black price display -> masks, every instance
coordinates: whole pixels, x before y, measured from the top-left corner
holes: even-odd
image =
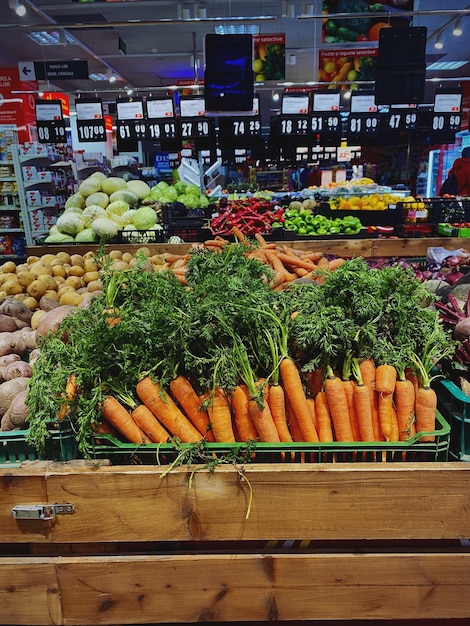
[[[391,110],[388,114],[386,118],[387,129],[390,131],[396,131],[415,130],[417,126],[418,120],[418,115],[417,111],[405,111]]]
[[[66,140],[66,131],[65,124],[62,113],[62,106],[60,100],[45,100],[41,101],[37,100],[35,104],[36,106],[36,124],[39,143],[64,143]]]
[[[309,130],[309,120],[307,116],[283,116],[280,120],[279,131],[281,136],[303,136],[308,134]]]
[[[356,135],[373,135],[377,133],[379,128],[379,118],[378,114],[359,114],[361,113],[353,114],[351,113],[348,118],[348,133]]]
[[[433,113],[431,123],[431,130],[435,132],[447,131],[454,132],[459,132],[461,127],[461,113]]]
[[[178,128],[176,120],[160,121],[155,120],[151,121],[149,120],[147,124],[149,138],[153,140],[170,139],[176,139],[178,136]]]
[[[193,138],[209,138],[213,133],[213,120],[201,118],[202,119],[182,119],[180,122],[180,132],[182,140]]]
[[[75,105],[77,116],[77,134],[80,142],[102,142],[106,141],[106,132],[101,99],[80,99],[75,100]]]
[[[321,114],[317,113],[313,113],[311,117],[310,124],[310,130],[312,133],[335,132],[341,132],[341,118],[339,114],[331,113],[327,113]]]
[[[234,118],[231,120],[232,128],[232,132],[235,137],[255,137],[261,135],[261,120],[258,118],[253,119],[247,118]]]
[[[117,135],[119,139],[123,141],[130,140],[143,140],[147,138],[147,130],[143,107],[143,101],[139,99],[131,99],[127,100],[117,101]]]

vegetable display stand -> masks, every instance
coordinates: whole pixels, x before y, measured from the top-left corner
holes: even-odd
[[[438,398],[438,405],[439,409],[443,414],[451,427],[449,456],[451,460],[470,461],[470,397],[463,392],[456,384],[449,380],[437,380],[435,385]]]
[[[223,465],[212,471],[201,466],[189,467],[108,466],[104,461],[25,462],[18,468],[0,468],[2,495],[0,502],[0,586],[2,598],[1,624],[126,624],[320,621],[335,620],[359,624],[398,620],[420,624],[467,623],[470,618],[470,548],[464,539],[470,537],[469,463],[283,464]]]

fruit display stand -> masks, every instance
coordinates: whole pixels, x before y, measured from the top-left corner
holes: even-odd
[[[110,466],[104,461],[32,462],[13,468],[0,468],[1,493],[0,506],[0,587],[2,591],[1,624],[130,624],[344,620],[344,624],[380,620],[417,620],[416,624],[468,623],[470,583],[470,514],[469,499],[470,465],[463,463],[416,463],[248,464],[242,467],[220,466],[213,471],[200,467]]]

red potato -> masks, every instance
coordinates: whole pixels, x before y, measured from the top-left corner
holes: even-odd
[[[59,326],[64,319],[78,308],[73,305],[61,305],[47,312],[39,318],[36,330],[38,336],[47,336],[50,332],[55,333]]]
[[[0,368],[4,367],[10,363],[21,360],[21,356],[17,354],[11,353],[12,354],[8,354],[1,356],[0,357]]]
[[[32,368],[30,364],[22,360],[18,361],[15,361],[11,363],[4,367],[2,371],[4,380],[6,381],[15,378],[19,378],[23,377],[30,378],[32,375]]]
[[[15,332],[0,332],[0,356],[14,353],[19,355],[23,355],[27,350],[25,341],[24,341],[23,337]]]
[[[0,384],[0,416],[3,416],[7,411],[10,406],[13,399],[20,393],[28,388],[30,378],[26,377],[19,377],[4,382]]]
[[[24,389],[14,396],[7,411],[4,414],[1,420],[1,426],[0,430],[4,431],[8,431],[27,428],[27,420],[29,409],[26,403],[26,399],[28,390]]]

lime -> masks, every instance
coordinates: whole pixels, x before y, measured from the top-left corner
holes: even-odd
[[[254,74],[259,74],[262,72],[263,66],[264,65],[262,60],[258,58],[259,59],[255,59],[253,65],[253,71],[256,73]]]

